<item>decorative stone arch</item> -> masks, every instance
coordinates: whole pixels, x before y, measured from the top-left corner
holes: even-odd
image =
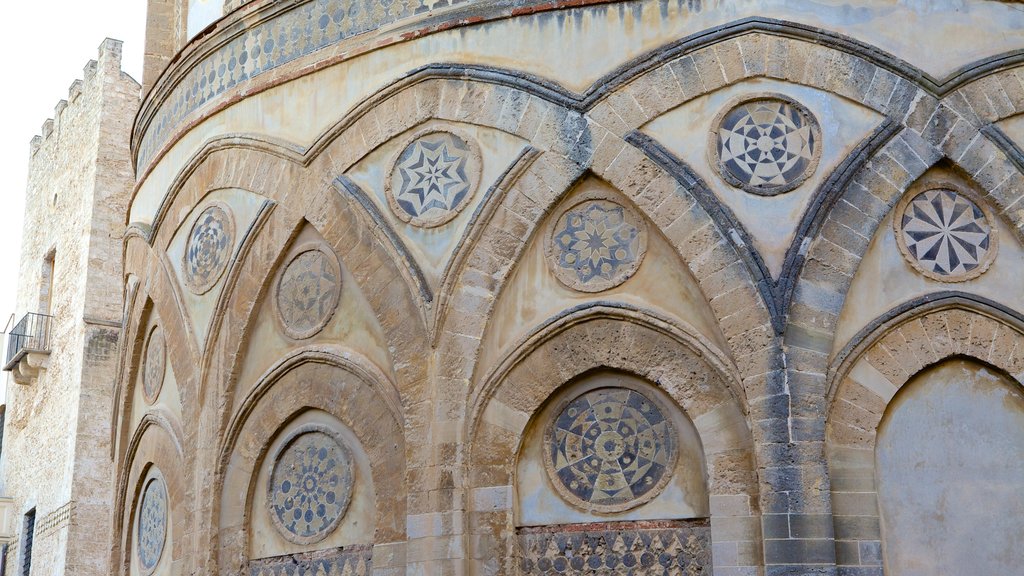
[[[1006,220],[1021,241],[1022,220],[1018,222],[999,196],[1001,188],[986,188],[992,181],[980,179],[992,165],[1010,161],[979,131],[971,127],[972,138],[962,143],[959,153],[950,149],[950,142],[958,139],[953,133],[939,146],[934,146],[913,128],[905,127],[862,166],[828,210],[818,233],[809,244],[805,261],[793,284],[789,318],[790,326],[787,341],[791,351],[796,351],[816,370],[804,370],[803,380],[793,382],[792,393],[824,415],[826,406],[820,392],[833,343],[836,326],[846,296],[861,261],[878,227],[902,196],[928,171],[939,164],[946,164],[977,185],[982,201],[989,203],[995,213]],[[1013,172],[1003,183],[1013,182],[1020,174],[1015,166],[1009,165]]]
[[[487,376],[472,399],[466,423],[469,554],[472,563],[496,563],[512,574],[516,553],[512,533],[514,526],[512,487],[521,440],[532,417],[561,385],[597,368],[616,370],[640,377],[666,392],[695,424],[704,447],[711,504],[711,533],[717,547],[738,550],[741,566],[761,566],[761,529],[753,439],[740,402],[734,395],[735,373],[716,362],[716,356],[677,326],[645,314],[602,306],[554,321],[524,342]],[[723,554],[722,567],[728,563]]]
[[[249,393],[228,426],[218,452],[216,495],[218,516],[213,519],[216,532],[213,547],[218,571],[228,573],[248,571],[250,510],[255,491],[258,471],[267,457],[269,446],[287,424],[311,409],[333,416],[355,434],[370,463],[376,504],[376,531],[373,538],[375,567],[389,567],[388,558],[404,558],[407,499],[404,424],[398,392],[386,377],[369,362],[350,351],[334,347],[320,346],[297,351],[277,363]],[[296,395],[294,389],[301,386],[304,394]]]
[[[825,441],[831,479],[831,491],[837,546],[852,549],[875,549],[880,546],[879,511],[877,502],[875,458],[877,431],[889,403],[904,385],[924,369],[953,357],[968,357],[992,366],[1008,374],[1019,383],[1024,383],[1024,317],[976,296],[956,292],[935,294],[897,308],[865,329],[838,355],[829,371],[828,410]],[[862,552],[861,565],[871,565],[875,560],[866,561]],[[850,559],[850,553],[838,557]]]
[[[189,560],[187,553],[190,545],[186,540],[186,535],[192,533],[194,518],[192,508],[189,504],[189,491],[184,471],[188,468],[181,442],[181,430],[176,427],[171,416],[160,409],[146,414],[130,440],[126,453],[125,465],[119,467],[120,473],[116,479],[114,497],[111,562],[113,573],[122,576],[129,574],[132,555],[136,553],[134,529],[138,504],[147,474],[153,466],[160,471],[167,489],[167,496],[170,503],[168,510],[169,534],[173,547],[164,549],[163,554],[171,554],[172,574],[184,574]]]

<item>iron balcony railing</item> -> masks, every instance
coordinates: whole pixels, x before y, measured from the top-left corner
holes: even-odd
[[[52,317],[48,315],[35,313],[27,313],[7,335],[7,343],[4,370],[11,371],[24,356],[31,352],[49,352],[51,323]]]

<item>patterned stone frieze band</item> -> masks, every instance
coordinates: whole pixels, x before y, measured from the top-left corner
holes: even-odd
[[[155,402],[161,390],[166,370],[166,343],[162,329],[158,326],[154,326],[150,332],[146,346],[143,374],[143,395],[146,403],[151,404]]]
[[[369,576],[373,573],[372,566],[372,545],[355,545],[328,551],[320,551],[313,553],[297,554],[252,560],[249,563],[249,576]]]
[[[228,90],[295,60],[345,39],[412,15],[429,12],[429,6],[422,0],[407,2],[393,2],[381,0],[306,0],[266,21],[247,27],[244,33],[234,37],[199,62],[174,87],[153,117],[141,139],[138,151],[138,167],[143,170],[179,124],[190,115]],[[445,5],[462,4],[468,0],[446,0]]]
[[[187,240],[183,266],[185,284],[195,294],[203,294],[209,291],[218,281],[228,266],[234,241],[234,223],[228,208],[219,204],[213,204],[204,209],[194,223]]]
[[[949,184],[914,194],[907,194],[897,206],[893,219],[897,244],[902,254],[915,270],[932,279],[947,282],[959,282],[977,277],[987,269],[995,257],[997,246],[996,235],[983,203],[975,201],[963,190]]]
[[[449,222],[465,207],[475,192],[479,181],[481,159],[475,143],[470,137],[444,131],[435,131],[417,135],[398,155],[386,186],[386,194],[390,207],[401,220],[417,226],[428,227],[438,226]]]
[[[519,561],[522,573],[526,575],[586,574],[644,576],[651,575],[708,576],[712,575],[711,529],[706,520],[642,522],[606,522],[578,525],[563,525],[538,528],[519,528],[517,536],[522,556]]]
[[[278,281],[276,291],[276,303],[278,314],[286,334],[290,337],[297,339],[309,338],[319,332],[331,319],[339,303],[342,285],[340,266],[337,259],[331,250],[324,245],[299,252],[286,266]]]
[[[314,424],[297,429],[284,443],[274,459],[268,487],[267,503],[273,523],[284,537],[292,543],[303,545],[319,542],[331,534],[345,515],[351,499],[355,479],[354,462],[350,451],[342,439],[326,427]]]
[[[157,475],[149,479],[143,490],[138,513],[137,552],[139,563],[144,573],[149,574],[153,572],[160,560],[166,539],[168,505],[166,488],[161,476]]]
[[[566,501],[586,511],[605,513],[621,512],[643,504],[658,495],[672,476],[677,458],[677,442],[674,426],[665,409],[659,402],[635,390],[624,388],[600,388],[586,392],[566,403],[547,428],[545,436],[545,466],[556,490]]]
[[[564,284],[573,289],[586,292],[597,292],[614,288],[629,279],[639,267],[646,252],[646,223],[634,210],[608,198],[587,194],[563,211],[550,225],[546,241],[546,250],[549,262],[555,276]]]
[[[708,148],[712,164],[729,184],[754,194],[768,196],[780,194],[798,187],[815,171],[821,152],[821,132],[816,118],[804,106],[785,96],[772,94],[746,99],[727,107],[714,122]]]

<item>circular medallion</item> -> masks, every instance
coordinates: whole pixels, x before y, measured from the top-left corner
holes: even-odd
[[[548,426],[545,436],[545,467],[557,491],[570,503],[589,512],[616,513],[639,506],[658,495],[670,479],[677,459],[677,444],[674,426],[659,403],[635,390],[624,388],[599,388],[585,393],[566,403]]]
[[[151,404],[156,401],[162,387],[165,374],[166,360],[166,344],[162,329],[158,326],[154,326],[150,332],[146,347],[143,372],[143,397],[147,404]]]
[[[149,480],[143,491],[138,514],[138,535],[137,550],[139,563],[144,573],[149,574],[155,569],[160,559],[166,538],[167,524],[167,495],[165,486],[161,477],[155,476]]]
[[[599,196],[584,195],[582,199],[565,210],[551,225],[547,239],[547,255],[555,276],[565,285],[573,289],[586,292],[597,292],[607,290],[621,284],[631,277],[638,268],[646,252],[646,233],[643,219],[631,209],[611,200]]]
[[[990,217],[978,202],[950,186],[944,186],[906,195],[897,206],[893,219],[897,244],[904,257],[914,268],[927,277],[944,282],[959,282],[977,277],[989,267],[996,253],[996,231],[992,226]]]
[[[435,131],[420,134],[404,148],[397,158],[386,186],[386,195],[393,212],[403,221],[419,227],[435,227],[449,222],[464,208],[475,192],[480,174],[480,155],[471,139],[448,132]]]
[[[817,121],[811,112],[793,100],[781,95],[766,95],[742,101],[725,110],[714,122],[709,145],[712,163],[727,182],[748,192],[769,197],[789,191],[803,183],[815,170],[821,153],[821,132]]]
[[[187,241],[183,266],[185,283],[194,294],[204,294],[216,284],[227,267],[234,238],[234,224],[227,209],[217,204],[208,207],[201,213],[193,225]]]
[[[337,527],[347,510],[351,498],[354,481],[353,459],[347,447],[328,429],[318,426],[307,426],[299,429],[285,442],[275,458],[268,488],[268,504],[273,522],[283,536],[291,542],[304,545],[322,541]]]
[[[331,319],[339,303],[341,291],[341,273],[339,263],[333,253],[321,248],[313,248],[299,253],[286,266],[278,282],[276,292],[276,303],[280,319],[288,336],[297,339],[309,338],[320,331]]]

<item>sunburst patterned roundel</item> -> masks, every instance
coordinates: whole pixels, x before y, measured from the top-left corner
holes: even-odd
[[[980,206],[966,196],[952,189],[936,188],[917,194],[902,204],[895,217],[897,239],[902,252],[911,265],[931,278],[946,281],[960,281],[975,277],[986,269],[994,256],[995,248],[993,229],[987,216]]]
[[[758,195],[776,195],[796,188],[815,171],[821,147],[820,129],[816,120],[808,110],[794,101],[780,96],[766,96],[742,102],[729,109],[718,120],[710,146],[721,176],[732,185]]]
[[[268,491],[268,503],[272,520],[282,535],[289,541],[299,544],[311,544],[324,539],[334,531],[347,511],[352,496],[354,480],[354,462],[348,447],[327,429],[314,426],[299,429],[292,438],[286,442],[273,465]]]
[[[566,404],[546,431],[546,469],[557,491],[569,502],[583,509],[598,512],[617,512],[635,507],[658,495],[671,477],[677,456],[677,445],[674,427],[663,408],[657,402],[635,390],[623,388],[601,388],[584,393]]]

